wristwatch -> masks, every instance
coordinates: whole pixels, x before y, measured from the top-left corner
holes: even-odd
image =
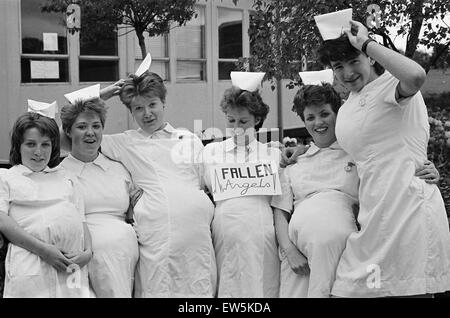
[[[361,51],[366,55],[367,55],[366,50],[367,52],[367,45],[371,42],[377,42],[371,38],[368,38],[363,44],[361,48]]]

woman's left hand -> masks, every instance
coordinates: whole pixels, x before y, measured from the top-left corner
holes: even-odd
[[[76,264],[81,268],[88,264],[91,259],[92,259],[93,255],[93,253],[91,249],[87,249],[79,253],[68,253],[63,255],[70,260],[72,262]]]
[[[357,21],[353,21],[350,21],[350,28],[346,29],[344,29],[344,31],[347,35],[349,40],[352,45],[353,46],[361,52],[362,46],[367,39],[369,39],[368,33],[368,29],[361,23]]]
[[[434,164],[430,161],[426,160],[423,165],[416,169],[415,176],[419,177],[420,179],[424,179],[427,183],[431,184],[435,184],[439,183],[440,175]]]

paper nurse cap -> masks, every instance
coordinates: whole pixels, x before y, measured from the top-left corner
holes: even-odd
[[[322,37],[324,41],[327,40],[339,38],[343,32],[343,28],[351,28],[349,23],[352,19],[352,8],[334,12],[317,16],[314,17],[316,23]]]
[[[260,86],[265,74],[265,72],[231,72],[230,75],[231,77],[232,85],[244,90],[251,92],[257,91],[260,87]]]
[[[334,75],[332,70],[330,69],[326,69],[321,71],[317,71],[299,72],[300,76],[304,85],[321,85],[322,83],[323,82],[333,84],[334,79]]]
[[[57,102],[55,101],[51,104],[28,99],[28,112],[31,112],[38,113],[44,116],[54,119],[57,112]]]
[[[87,101],[92,100],[98,98],[100,98],[100,84],[96,84],[91,86],[63,95],[71,104],[73,104],[77,101]]]
[[[140,76],[146,71],[150,68],[152,60],[150,53],[147,53],[146,57],[145,58],[142,62],[138,68],[135,73],[136,76]]]

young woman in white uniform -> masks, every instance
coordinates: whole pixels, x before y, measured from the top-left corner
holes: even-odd
[[[270,203],[271,196],[259,195],[250,195],[217,201],[212,226],[212,233],[217,260],[218,274],[218,297],[231,297],[235,298],[246,297],[279,297],[279,262],[273,222],[273,213]],[[231,129],[233,136],[221,142],[214,142],[207,145],[203,153],[203,161],[206,183],[211,193],[210,168],[216,164],[227,163],[266,162],[274,161],[278,166],[280,153],[277,148],[269,147],[256,140],[255,133],[262,125],[269,111],[269,107],[263,102],[257,90],[248,91],[234,86],[225,91],[220,106],[225,115],[227,128]]]
[[[362,230],[350,235],[338,266],[332,293],[337,296],[350,297],[369,297],[423,295],[450,290],[450,235],[443,200],[437,187],[426,183],[415,176],[415,159],[408,147],[408,122],[402,122],[410,116],[405,116],[405,109],[414,105],[419,90],[425,79],[425,72],[417,63],[370,40],[366,29],[361,23],[352,21],[352,26],[357,32],[356,36],[346,29],[346,35],[338,39],[326,41],[319,52],[322,62],[332,67],[336,76],[352,93],[341,108],[337,117],[336,134],[338,141],[343,148],[355,161],[360,179],[360,188],[359,192],[360,208],[358,220]],[[380,75],[375,69],[376,61],[387,70]]]
[[[336,268],[349,234],[357,231],[355,219],[353,212],[358,203],[359,180],[355,164],[351,158],[339,145],[336,140],[335,129],[336,116],[341,104],[341,99],[329,83],[322,85],[308,85],[301,87],[295,96],[293,109],[302,119],[307,130],[314,140],[305,154],[298,157],[296,163],[285,168],[281,178],[282,182],[283,194],[272,199],[276,232],[282,261],[281,270],[280,297],[300,298],[305,297],[330,297],[335,275]]]
[[[82,199],[78,194],[77,180],[66,172],[63,168],[59,167],[60,142],[58,126],[54,120],[38,113],[28,112],[18,118],[13,128],[11,140],[10,162],[12,166],[10,169],[0,169],[0,232],[10,241],[5,263],[6,273],[3,297],[42,297],[46,298],[63,297],[89,297],[88,273],[86,264],[90,261],[92,255],[89,231],[84,221],[84,207]]]
[[[100,150],[108,157],[121,162],[130,173],[135,184],[144,192],[134,209],[135,227],[139,242],[139,259],[136,272],[135,297],[214,297],[216,290],[216,264],[211,235],[211,226],[214,210],[214,206],[203,190],[199,160],[203,146],[198,137],[188,131],[175,129],[168,123],[164,121],[166,90],[163,81],[157,74],[148,71],[140,76],[133,76],[121,83],[117,83],[117,87],[122,86],[120,90],[120,99],[130,111],[139,128],[112,135],[104,135]]]
[[[106,116],[105,104],[101,99],[90,101],[80,101],[73,104],[67,104],[61,110],[61,119],[64,132],[71,141],[72,146],[70,155],[60,164],[66,169],[76,175],[81,186],[81,193],[84,199],[86,220],[92,239],[93,258],[88,266],[89,272],[89,280],[96,297],[105,298],[129,298],[133,296],[134,274],[139,254],[136,234],[131,225],[125,222],[127,212],[129,211],[130,199],[133,189],[131,176],[121,163],[109,159],[99,152]]]

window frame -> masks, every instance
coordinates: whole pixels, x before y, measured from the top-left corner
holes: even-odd
[[[207,27],[208,29],[207,16],[208,12],[206,4],[194,4],[195,8],[201,8],[204,13],[204,32],[201,44],[202,44],[202,48],[204,58],[183,58],[178,56],[178,50],[176,50],[176,57],[175,78],[175,83],[204,83],[208,82],[208,67],[207,48],[209,43],[207,37]],[[178,79],[178,62],[193,62],[198,64],[203,65],[204,75],[204,79],[198,80],[182,79]]]
[[[166,53],[166,57],[156,57],[151,55],[152,59],[152,65],[154,61],[155,62],[161,62],[165,64],[167,69],[166,72],[166,79],[163,79],[165,83],[171,83],[171,57],[170,59],[171,53],[171,37],[172,35],[170,31],[167,33],[159,36],[164,37],[166,47],[165,49]],[[137,58],[137,51],[141,56],[141,53],[139,45],[136,41],[138,40],[136,35],[133,30],[132,35],[133,41],[133,65],[135,65],[137,61],[143,61],[144,57],[140,58],[142,59]],[[146,46],[147,52],[152,54],[149,51],[150,41],[152,37],[149,37],[148,34],[144,32],[144,39]]]
[[[19,43],[20,55],[20,85],[26,86],[45,85],[66,85],[71,83],[71,75],[72,77],[70,50],[71,45],[70,40],[71,36],[65,27],[67,54],[56,54],[34,53],[23,53],[23,42],[22,23],[23,19],[22,12],[22,1],[24,0],[19,0],[18,9],[18,23],[20,39]],[[31,82],[23,82],[22,75],[22,59],[35,59],[41,61],[56,61],[65,60],[67,63],[67,81],[46,81],[43,79],[37,82],[29,81]]]
[[[75,34],[75,38],[77,45],[78,58],[77,65],[77,77],[79,85],[93,85],[93,83],[107,83],[114,82],[120,79],[120,47],[119,34],[119,30],[116,31],[117,51],[117,55],[81,55],[81,46],[80,37],[82,30],[81,30]],[[81,81],[80,77],[81,73],[80,68],[80,61],[113,61],[117,62],[117,72],[118,78],[108,81]]]
[[[245,36],[244,28],[246,21],[247,10],[241,8],[237,8],[222,6],[217,6],[216,14],[217,28],[217,76],[216,81],[221,82],[230,81],[230,78],[226,79],[220,79],[220,69],[219,64],[222,63],[230,63],[230,62],[234,63],[238,62],[240,57],[236,58],[221,58],[219,49],[220,49],[219,19],[219,11],[222,9],[233,11],[237,11],[241,13],[241,38],[242,38],[241,42],[242,48],[241,57],[245,57],[245,40],[246,34]]]

